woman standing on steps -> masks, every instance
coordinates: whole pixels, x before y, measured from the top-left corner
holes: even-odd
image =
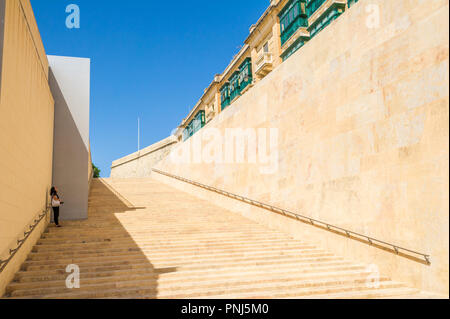
[[[58,194],[58,191],[56,187],[52,187],[50,194],[51,196],[51,200],[54,216],[54,220],[56,227],[62,227],[59,223],[59,214],[60,206],[65,203],[61,202],[60,198]]]

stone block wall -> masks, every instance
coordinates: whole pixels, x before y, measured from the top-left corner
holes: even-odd
[[[449,248],[449,147],[449,83],[448,0],[417,1],[413,0],[362,0],[356,4],[207,125],[187,142],[180,145],[155,167],[161,170],[275,205],[398,245],[431,255],[431,266],[425,265],[327,232],[293,224],[249,209],[243,213],[274,227],[283,228],[295,235],[307,237],[340,254],[356,260],[376,264],[383,273],[425,290],[448,294]],[[223,144],[211,145],[211,128],[223,136],[228,128],[278,129],[276,171],[272,174],[262,174],[260,164],[199,161],[194,150],[189,161],[173,161],[185,149],[200,145],[209,151],[226,150]]]
[[[178,141],[173,135],[140,151],[113,162],[111,169],[111,178],[141,178],[150,177],[152,172],[151,170],[156,164],[167,156]]]
[[[9,249],[16,249],[18,239],[23,239],[24,233],[37,216],[42,213],[48,201],[52,178],[54,102],[48,83],[48,62],[29,0],[0,0],[0,158],[0,260],[9,258]],[[37,229],[0,275],[0,297],[6,285],[12,278],[45,228],[48,218]]]

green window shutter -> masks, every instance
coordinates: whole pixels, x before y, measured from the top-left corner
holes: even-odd
[[[189,137],[189,132],[187,126],[183,131],[182,135],[183,137],[183,141],[186,141]]]
[[[202,128],[204,127],[206,123],[205,116],[205,112],[206,111],[202,110],[198,112],[191,123],[191,128],[192,126],[191,132],[192,130],[191,136],[196,133]]]
[[[221,97],[221,110],[224,110],[230,103],[230,93],[229,88],[230,84],[228,83],[227,83],[220,89]]]
[[[308,23],[306,11],[306,5],[305,0],[291,0],[281,11],[279,15],[281,28],[281,41],[282,45],[301,27],[308,27]]]
[[[240,91],[241,91],[247,87],[247,86],[253,82],[253,78],[252,67],[251,58],[247,58],[240,66],[239,68],[240,72],[239,77],[239,81]]]
[[[345,9],[341,6],[335,5],[333,5],[321,16],[314,22],[308,30],[309,30],[310,34],[310,39],[311,39],[324,29],[332,22],[336,19],[343,13]]]
[[[358,2],[358,0],[348,0],[348,8],[349,8]]]
[[[239,71],[235,71],[229,80],[230,84],[230,99],[231,101],[235,98],[240,94],[239,79]]]
[[[307,11],[308,17],[309,17],[317,11],[322,5],[326,0],[308,0],[307,3]]]

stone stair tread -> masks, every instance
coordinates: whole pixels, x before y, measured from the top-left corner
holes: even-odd
[[[308,295],[319,294],[325,292],[356,292],[360,290],[377,290],[368,288],[363,278],[354,279],[359,280],[363,283],[349,284],[344,279],[343,284],[332,283],[328,286],[319,284],[315,287],[312,282],[296,282],[252,283],[248,284],[243,287],[215,287],[207,289],[195,286],[190,289],[182,289],[171,291],[160,291],[155,281],[151,281],[149,286],[145,286],[145,282],[139,281],[120,283],[109,283],[102,286],[93,285],[92,289],[98,287],[98,290],[88,290],[92,287],[85,287],[84,290],[71,291],[59,292],[47,294],[48,298],[52,299],[57,298],[98,298],[113,297],[120,295],[130,295],[141,292],[143,295],[151,293],[154,297],[171,299],[178,298],[208,298],[212,297],[222,299],[222,296],[232,295],[230,294],[238,295],[238,299],[249,298],[263,298],[268,295],[276,296],[288,295],[292,294],[294,289],[296,294],[301,295]],[[393,287],[398,288],[404,288],[403,284],[387,281],[381,281],[380,286],[387,288]],[[33,291],[29,290],[31,296],[38,296],[44,290]]]
[[[399,288],[391,288],[373,289],[369,289],[364,291],[354,292],[346,292],[330,294],[324,294],[315,296],[316,299],[371,299],[375,298],[380,299],[393,299],[397,298],[402,299],[407,299],[411,296],[417,293],[419,290],[414,288],[404,287]],[[300,297],[298,298],[289,298],[292,299],[303,299],[306,297]]]
[[[156,260],[175,258],[175,259],[180,258],[178,254],[171,254],[169,253],[165,254],[153,255],[149,253],[135,254],[101,256],[97,257],[77,258],[70,258],[70,257],[59,259],[35,260],[28,260],[23,264],[26,266],[35,266],[49,264],[49,263],[54,265],[63,264],[67,265],[75,263],[82,264],[84,262],[103,261],[105,262],[113,260],[122,260],[143,259],[150,258]],[[239,258],[246,256],[258,256],[265,255],[269,257],[273,252],[266,253],[250,251],[239,251],[235,252],[229,252],[217,253],[213,255],[203,252],[187,255],[183,255],[184,258],[198,258],[202,257],[205,259],[213,259],[216,257],[226,256],[232,258],[234,257]],[[299,256],[309,257],[314,256],[330,256],[331,254],[321,251],[312,251],[310,252],[301,252],[303,253],[296,252],[295,254]],[[293,250],[277,251],[277,255],[289,255],[293,256]]]
[[[220,269],[207,272],[203,270],[194,269],[180,270],[177,269],[172,272],[156,272],[149,269],[140,273],[134,273],[126,272],[118,273],[125,280],[131,277],[154,277],[158,276],[159,281],[163,282],[166,279],[176,279],[179,277],[186,281],[193,280],[197,280],[207,278],[212,278],[229,277],[233,275],[238,278],[244,276],[260,276],[269,275],[274,276],[286,273],[290,268],[279,267],[275,269],[268,267],[266,269],[257,266],[250,268],[243,268],[231,267],[227,269]],[[361,273],[365,273],[364,268],[352,265],[347,266],[343,265],[332,265],[327,268],[310,267],[302,269],[293,267],[292,270],[302,273],[303,277],[312,278],[324,275],[324,271],[330,275],[350,273],[357,275]],[[14,282],[9,285],[8,290],[14,290],[22,288],[28,288],[32,286],[43,286],[42,280],[33,282]],[[114,276],[99,277],[101,276],[94,277],[82,278],[82,282],[91,281],[103,281],[108,277],[111,281],[118,280],[119,276]],[[48,284],[58,285],[65,282],[65,277],[53,281],[43,280]]]
[[[323,280],[335,280],[341,278],[347,278],[351,276],[354,278],[362,277],[367,278],[370,273],[368,272],[352,270],[334,271],[320,272],[304,274],[300,273],[287,276],[285,271],[279,271],[254,273],[250,274],[245,272],[241,273],[210,276],[201,276],[195,277],[183,276],[183,280],[180,284],[179,278],[158,278],[158,285],[175,282],[179,285],[183,284],[192,284],[199,285],[202,281],[213,282],[223,282],[227,283],[235,281],[258,280],[270,281],[283,280],[302,280],[306,281]],[[126,281],[138,280],[144,280],[152,277],[150,273],[144,273],[132,275],[126,273],[122,273],[117,276],[97,277],[82,279],[83,285],[94,285],[96,281],[100,283],[103,282],[115,282]],[[15,291],[21,289],[27,289],[51,287],[59,287],[65,284],[65,278],[51,281],[50,280],[44,281],[20,283],[14,282],[8,287],[9,291]],[[271,278],[266,276],[271,274]]]
[[[93,257],[107,256],[112,254],[119,255],[125,255],[136,252],[151,253],[163,252],[167,253],[192,252],[203,252],[210,253],[228,251],[248,251],[263,250],[269,248],[274,249],[297,249],[302,252],[307,251],[324,251],[313,246],[299,245],[295,245],[295,243],[273,243],[275,244],[259,245],[247,245],[239,246],[237,245],[231,246],[205,247],[201,245],[197,247],[187,248],[189,249],[184,248],[148,247],[137,247],[125,249],[108,249],[92,251],[88,250],[73,252],[75,251],[52,253],[34,252],[30,253],[27,260],[54,260],[50,258],[60,258]]]
[[[221,268],[225,265],[229,264],[245,266],[245,265],[250,266],[276,264],[284,260],[282,259],[256,260],[242,259],[239,261],[226,261],[218,262],[214,261],[206,262],[197,262],[187,261],[183,264],[179,263],[176,264],[172,263],[165,263],[157,264],[153,263],[151,268],[148,262],[107,266],[98,266],[94,268],[80,268],[84,277],[88,274],[94,274],[100,272],[115,271],[130,271],[140,269],[154,269],[174,267],[185,269],[210,267],[211,268]],[[60,274],[62,276],[66,275],[64,267],[58,269],[54,269],[50,271],[19,271],[16,275],[16,279],[23,279],[29,277],[47,276]],[[311,261],[299,259],[297,261],[300,266],[319,266],[327,264],[341,264],[345,262],[349,263],[344,260],[339,258],[333,257],[333,259],[327,259],[311,260]],[[288,255],[283,259],[291,259]]]

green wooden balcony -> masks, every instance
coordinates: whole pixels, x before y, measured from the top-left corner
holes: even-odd
[[[193,134],[194,134],[199,131],[199,130],[205,126],[206,120],[205,116],[205,112],[204,110],[200,110],[194,118],[193,122],[192,120]]]
[[[346,4],[346,0],[309,0],[307,7],[307,11],[310,12],[309,21],[309,26],[308,30],[310,34],[311,39],[321,31],[326,28],[329,24],[339,17],[345,10]],[[320,8],[324,5],[323,9]],[[319,11],[317,10],[322,9]]]
[[[328,0],[307,0],[307,13],[308,17],[310,17]]]
[[[185,141],[189,139],[193,134],[192,122],[190,122],[185,128],[183,131],[183,141]]]
[[[239,71],[235,71],[229,80],[230,84],[230,100],[233,101],[239,94],[240,96],[239,72],[240,73]]]
[[[332,1],[328,1],[329,6],[322,12],[321,12],[319,16],[313,17],[310,21],[310,25],[308,29],[311,39],[328,26],[332,22],[338,18],[345,10],[346,0],[334,0]],[[315,1],[319,1],[315,3],[324,3],[324,0],[312,0]],[[312,13],[313,15],[320,7],[320,6]]]
[[[191,137],[206,125],[205,111],[204,110],[200,110],[196,115],[193,120],[189,123],[183,131],[183,141],[185,141]]]
[[[240,65],[239,70],[239,94],[240,94],[252,83],[253,79],[251,58],[248,58]]]
[[[228,106],[229,106],[231,101],[230,99],[230,95],[229,84],[228,82],[220,89],[221,99],[221,110],[223,110]]]
[[[299,28],[304,27],[308,27],[308,22],[306,8],[306,0],[291,0],[281,11],[279,15],[280,20],[281,36],[281,45],[282,45],[291,38],[291,37]]]
[[[182,135],[183,137],[183,141],[187,141],[185,140],[189,139],[190,135],[189,136],[189,131],[186,127],[183,131]]]
[[[227,106],[232,103],[232,101],[242,94],[243,91],[253,82],[252,65],[251,58],[246,58],[244,61],[228,80],[228,87],[224,86],[221,90],[222,101],[222,110]]]
[[[299,37],[293,44],[282,53],[281,57],[284,62],[286,60],[297,51],[304,45],[307,40],[305,38]]]
[[[357,0],[348,0],[348,8],[350,8],[359,1]]]

